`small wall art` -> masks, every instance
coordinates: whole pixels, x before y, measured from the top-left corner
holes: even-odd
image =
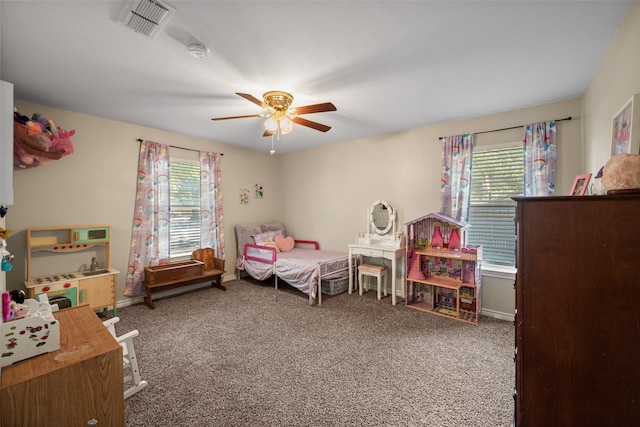
[[[614,116],[612,120],[612,125],[611,156],[622,153],[629,153],[636,154],[640,153],[640,94],[636,94],[627,101],[624,105]]]
[[[241,205],[245,205],[249,204],[249,190],[244,188],[241,188],[240,191],[240,203]]]
[[[264,189],[263,185],[259,184],[256,184],[255,187],[255,196],[258,200],[259,199],[263,198],[264,194]]]

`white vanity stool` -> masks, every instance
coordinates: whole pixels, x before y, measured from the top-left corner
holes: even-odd
[[[377,278],[377,299],[380,300],[381,298],[381,286],[384,286],[384,296],[387,297],[387,268],[383,266],[367,264],[363,264],[358,266],[358,274],[359,294],[362,295],[363,293],[363,288],[364,276]],[[367,284],[367,292],[369,289],[368,282]]]

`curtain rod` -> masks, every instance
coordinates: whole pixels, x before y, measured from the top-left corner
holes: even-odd
[[[200,152],[201,150],[186,148],[172,145],[168,145],[169,147],[181,149],[189,151]],[[143,140],[139,138],[135,140],[138,142],[142,144]],[[218,153],[222,156],[225,154],[223,153]]]
[[[498,129],[491,130],[478,132],[472,133],[475,135],[494,132],[521,128],[522,127],[526,125],[522,125],[520,126],[515,126]],[[564,118],[555,120],[556,122],[563,121],[568,121],[573,120],[571,116]],[[447,137],[440,137],[437,139],[441,140]]]

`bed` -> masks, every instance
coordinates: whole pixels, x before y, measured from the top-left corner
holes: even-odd
[[[272,223],[270,224],[239,224],[235,226],[238,251],[238,256],[236,265],[239,275],[243,272],[257,280],[265,280],[275,275],[275,288],[278,288],[278,277],[309,296],[309,303],[321,305],[323,295],[319,291],[322,280],[340,279],[349,277],[349,266],[347,253],[320,250],[318,242],[306,240],[293,240],[285,235],[283,223]],[[289,250],[280,250],[273,240],[268,240],[271,235],[279,235],[286,239],[289,245],[295,245]]]

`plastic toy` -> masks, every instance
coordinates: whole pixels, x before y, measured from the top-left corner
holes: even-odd
[[[25,302],[26,296],[25,292],[22,290],[10,290],[9,293],[12,300],[19,304],[21,304]]]
[[[11,230],[7,230],[1,227],[0,228],[0,239],[5,239],[10,235],[12,231]]]
[[[431,240],[431,248],[436,249],[442,249],[443,247],[443,237],[441,231],[441,223],[439,222],[434,222],[433,227],[433,232]]]
[[[460,244],[461,246],[460,236],[458,228],[454,227],[452,227],[452,228],[449,239],[448,248],[450,251],[460,251]]]
[[[10,304],[11,309],[13,312],[13,319],[11,320],[19,319],[25,317],[29,312],[29,308],[28,306],[23,304],[19,304],[14,301],[13,300]]]
[[[3,322],[7,322],[11,320],[16,316],[11,308],[11,303],[12,301],[8,292],[3,292],[2,295],[2,312]]]

